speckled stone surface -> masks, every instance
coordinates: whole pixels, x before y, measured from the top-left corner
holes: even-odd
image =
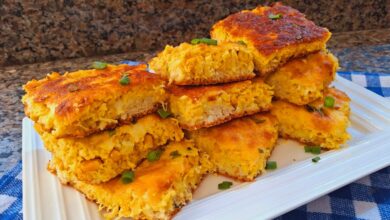
[[[195,37],[207,36],[209,30],[214,22],[230,14],[245,9],[250,9],[267,1],[261,0],[220,0],[210,1],[204,0],[192,1],[172,0],[168,1],[154,0],[149,1],[141,0],[134,1],[68,0],[52,1],[48,0],[34,1],[12,0],[0,0],[0,64],[18,64],[38,62],[58,59],[93,56],[97,55],[136,51],[153,51],[161,49],[165,44],[177,44]],[[352,1],[340,0],[329,1],[293,0],[284,0],[286,4],[298,9],[319,25],[327,27],[334,32],[386,28],[390,28],[390,0],[356,0]]]
[[[127,53],[97,57],[72,59],[25,65],[19,65],[4,67],[0,67],[0,152],[0,176],[7,170],[14,166],[21,158],[21,134],[22,132],[21,123],[24,116],[23,107],[20,101],[23,94],[22,85],[32,79],[39,79],[43,77],[48,73],[52,71],[62,72],[87,68],[94,60],[102,60],[114,63],[123,60],[149,60],[155,53],[143,52]],[[341,71],[362,71],[390,73],[390,42],[386,37],[390,36],[390,29],[383,29],[383,30],[360,32],[350,32],[333,36],[339,41],[333,40],[330,50],[337,55],[340,61]],[[372,37],[374,34],[378,39],[366,45],[367,39]]]

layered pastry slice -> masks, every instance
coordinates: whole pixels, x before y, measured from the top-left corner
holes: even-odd
[[[274,87],[275,98],[276,97],[298,105],[305,105],[318,99],[323,98],[324,91],[334,79],[336,71],[338,67],[338,62],[336,57],[329,53],[321,51],[301,58],[294,59],[288,62],[273,73],[269,75],[265,81],[268,84]]]
[[[190,130],[195,130],[204,127],[209,127],[223,123],[232,119],[268,110],[271,106],[272,95],[273,95],[272,87],[266,84],[259,78],[234,83],[194,87],[195,86],[183,87],[173,86],[168,89],[170,94],[169,105],[171,111],[175,118],[177,118],[182,128]]]
[[[338,148],[347,141],[350,137],[347,131],[348,126],[350,123],[349,119],[350,107],[349,108],[350,99],[345,93],[334,88],[330,88],[325,92],[324,97],[308,104],[303,106],[299,106],[285,101],[279,100],[274,102],[270,113],[277,118],[279,122],[279,134],[285,138],[292,138],[307,144],[319,146],[326,149],[333,149]]]
[[[299,57],[317,51],[325,49],[325,45],[332,34],[327,29],[317,26],[311,21],[305,18],[305,15],[294,9],[280,3],[276,3],[270,6],[266,6],[258,7],[250,11],[246,10],[233,14],[218,22],[213,26],[210,34],[212,38],[221,41],[231,41],[235,42],[240,41],[244,42],[254,55],[255,68],[262,75],[272,72],[279,66],[287,62],[290,58]]]
[[[263,172],[265,168],[267,160],[271,154],[278,137],[278,123],[275,117],[267,113],[262,113],[233,120],[229,122],[213,127],[200,129],[196,131],[189,132],[190,137],[194,140],[197,147],[209,154],[210,160],[215,166],[218,173],[232,177],[241,180],[250,181]]]
[[[158,75],[150,73],[146,71],[146,65],[136,66],[120,65],[116,66],[108,65],[101,69],[82,70],[61,75],[58,73],[50,73],[46,78],[39,80],[33,80],[27,83],[24,87],[26,94],[22,100],[25,108],[25,112],[27,116],[40,125],[41,129],[57,137],[83,137],[92,133],[115,127],[122,122],[128,122],[135,118],[155,111],[159,104],[165,101],[166,97],[164,89],[164,82]]]
[[[106,218],[110,219],[124,217],[130,217],[133,219],[169,219],[183,206],[192,199],[192,193],[200,182],[203,176],[213,169],[212,165],[208,160],[207,155],[199,152],[190,141],[184,141],[180,142],[173,142],[169,144],[159,158],[153,161],[145,160],[138,166],[134,172],[125,172],[121,175],[105,183],[99,184],[90,184],[80,181],[75,181],[71,182],[72,186],[81,192],[85,194],[87,198],[96,202],[103,210],[107,211]],[[56,167],[56,163],[48,168],[60,175],[61,171]]]
[[[49,133],[38,129],[46,149],[52,153],[52,158],[50,163],[54,163],[61,171],[58,175],[59,179],[64,183],[74,180],[78,180],[94,184],[107,181],[116,176],[125,170],[134,169],[141,160],[147,157],[148,153],[165,144],[169,141],[180,141],[183,137],[183,133],[178,124],[177,120],[172,118],[162,119],[158,116],[154,114],[150,114],[139,119],[134,124],[124,125],[118,127],[114,129],[97,133],[84,138],[74,138],[70,137],[62,138],[56,138]]]
[[[221,43],[214,41],[216,45],[211,45],[204,43],[195,44],[183,43],[176,47],[166,46],[165,49],[149,62],[150,68],[172,84],[181,85],[206,85],[211,84],[231,82],[255,78],[254,69],[253,56],[246,46],[239,42],[225,43]]]

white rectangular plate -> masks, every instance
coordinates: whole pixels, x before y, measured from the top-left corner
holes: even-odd
[[[234,182],[234,187],[229,190],[221,192],[217,190],[217,184],[228,178],[219,176],[208,176],[201,184],[194,195],[194,200],[176,215],[174,219],[264,219],[276,217],[282,214],[371,173],[390,165],[390,104],[388,100],[344,79],[337,77],[334,85],[348,94],[351,98],[351,125],[349,129],[352,138],[345,147],[340,150],[329,151],[321,154],[321,161],[315,164],[310,161],[313,155],[305,153],[301,144],[293,141],[280,139],[270,159],[278,162],[279,169],[263,175],[250,183],[244,183]],[[96,205],[85,199],[83,195],[69,187],[61,185],[54,175],[50,174],[46,169],[47,162],[50,158],[50,154],[45,150],[29,119],[25,118],[23,122],[23,211],[24,219],[97,219],[101,218]]]

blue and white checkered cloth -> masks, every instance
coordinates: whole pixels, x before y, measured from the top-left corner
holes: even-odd
[[[342,188],[281,216],[277,219],[374,219],[390,219],[390,166],[363,178]],[[9,219],[22,219],[22,164],[20,161],[15,167],[3,176],[0,180],[0,219],[4,220]],[[390,74],[355,72],[339,72],[339,75],[356,83],[380,95],[390,98]]]

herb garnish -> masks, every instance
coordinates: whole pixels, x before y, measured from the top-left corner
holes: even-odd
[[[240,40],[236,42],[242,45],[247,46],[247,45],[244,41]]]
[[[334,98],[330,96],[326,96],[324,100],[324,106],[328,108],[333,108],[335,103],[335,99]]]
[[[170,112],[161,108],[157,110],[157,112],[161,118],[165,118],[164,119],[170,116],[172,114]]]
[[[228,181],[224,181],[218,184],[218,189],[223,190],[229,189],[233,184],[232,182]]]
[[[195,45],[201,43],[207,44],[210,45],[217,45],[218,41],[213,39],[207,38],[196,38],[191,40],[191,44]]]
[[[151,151],[147,154],[147,160],[150,161],[150,162],[159,160],[160,157],[162,153],[163,152],[159,149]]]
[[[116,133],[115,129],[111,130],[108,130],[108,134],[110,137],[116,134]]]
[[[121,179],[124,184],[127,184],[133,182],[135,178],[135,175],[133,171],[124,171],[121,176]]]
[[[263,123],[267,120],[263,119],[260,119],[253,117],[250,118],[257,124]]]
[[[105,69],[107,67],[107,63],[98,61],[95,61],[94,63],[93,61],[92,68],[97,69]]]
[[[173,159],[182,155],[176,150],[174,152],[173,150],[170,154],[170,155]]]
[[[277,168],[277,162],[275,161],[267,161],[265,169],[272,170]]]
[[[321,147],[319,146],[306,146],[304,147],[305,151],[305,152],[315,154],[320,154],[321,152]]]
[[[317,163],[319,161],[320,161],[321,158],[317,156],[318,157],[313,158],[312,161],[312,162]]]
[[[126,75],[123,75],[119,81],[120,84],[123,85],[128,85],[130,82],[130,77],[129,79],[128,75],[124,74]]]
[[[283,17],[282,14],[278,13],[280,14],[274,14],[272,13],[267,16],[272,20],[277,20],[282,18]]]
[[[315,157],[312,159],[310,160],[314,162],[312,163],[316,163],[321,160],[321,157]]]

